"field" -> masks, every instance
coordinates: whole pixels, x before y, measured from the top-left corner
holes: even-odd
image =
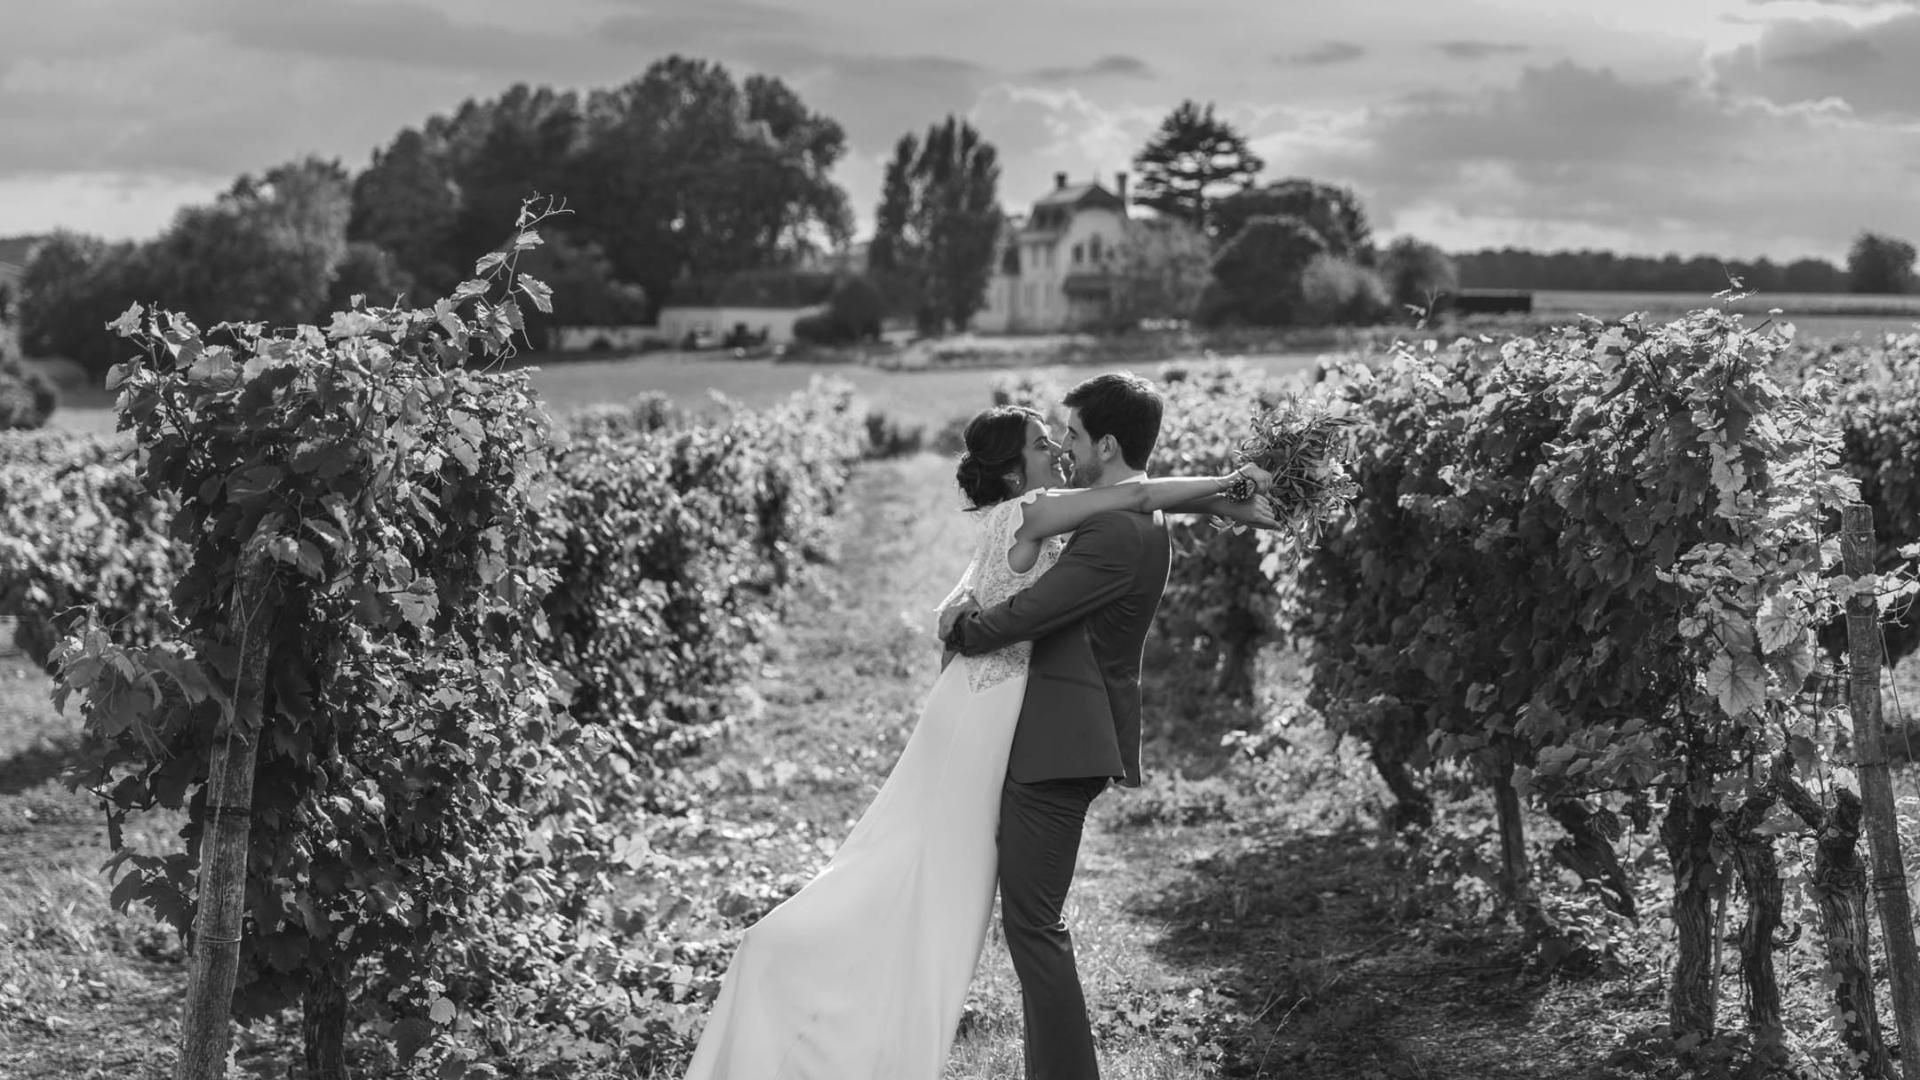
[[[1794,323],[1800,335],[1821,339],[1911,331],[1920,320],[1920,297],[1837,294],[1759,294],[1731,303],[1722,303],[1705,294],[1667,292],[1535,291],[1534,312],[1547,315],[1583,313],[1609,319],[1640,310],[1658,318],[1670,318],[1692,308],[1713,306],[1747,315],[1750,322],[1766,316],[1770,309],[1780,308],[1783,318]]]
[[[714,392],[751,407],[762,407],[785,398],[819,375],[851,382],[865,400],[903,423],[925,425],[931,431],[947,421],[985,406],[995,371],[976,369],[912,371],[890,371],[864,365],[782,362],[765,359],[729,359],[713,354],[655,353],[632,357],[567,361],[535,365],[534,385],[553,413],[560,414],[591,405],[624,403],[640,393],[659,392],[697,409],[708,404]],[[67,430],[100,433],[114,430],[113,402],[102,390],[68,390],[50,425]],[[1249,362],[1261,369],[1284,375],[1299,375],[1313,370],[1314,354],[1263,357]],[[1035,373],[1069,383],[1090,369],[1053,367],[1035,369]]]
[[[979,368],[891,370],[860,363],[777,362],[769,359],[729,359],[718,353],[657,352],[631,356],[580,358],[532,357],[536,384],[552,411],[561,412],[593,404],[622,402],[641,392],[659,392],[685,402],[704,403],[711,391],[756,408],[780,400],[819,374],[850,380],[871,403],[906,423],[936,427],[975,402],[993,375]],[[1811,294],[1758,295],[1727,307],[1762,318],[1771,307],[1781,307],[1803,338],[1824,339],[1911,331],[1920,320],[1920,298]],[[1661,319],[1715,303],[1710,296],[1687,293],[1570,291],[1536,291],[1535,313],[1550,315],[1586,313],[1608,319],[1641,310]],[[50,423],[56,428],[103,433],[113,430],[112,399],[101,390],[69,382],[62,384],[62,404]],[[1247,357],[1249,365],[1288,375],[1312,370],[1318,351],[1297,351]],[[1085,367],[1041,366],[1035,372],[1066,382]],[[1021,345],[1024,339],[981,337],[982,347]]]

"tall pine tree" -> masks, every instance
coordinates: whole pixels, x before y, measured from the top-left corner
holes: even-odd
[[[1203,107],[1187,99],[1163,120],[1156,134],[1134,158],[1134,172],[1139,176],[1134,202],[1209,232],[1211,203],[1217,198],[1250,188],[1265,162],[1249,148],[1246,138],[1228,122],[1215,116],[1212,102]]]

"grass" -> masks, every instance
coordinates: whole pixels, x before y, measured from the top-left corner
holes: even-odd
[[[1747,322],[1757,324],[1772,308],[1780,308],[1784,319],[1793,323],[1800,339],[1821,341],[1863,335],[1872,338],[1885,333],[1914,333],[1920,321],[1920,296],[1829,294],[1759,294],[1731,303],[1716,301],[1706,293],[1667,292],[1547,291],[1535,292],[1535,313],[1552,316],[1586,313],[1603,318],[1616,318],[1634,311],[1644,311],[1657,319],[1671,319],[1691,309],[1712,306],[1745,314]]]
[[[1675,291],[1540,290],[1534,293],[1536,312],[1583,312],[1605,317],[1636,311],[1675,313],[1710,306],[1736,311],[1764,313],[1772,308],[1780,308],[1790,319],[1800,316],[1905,317],[1909,325],[1920,318],[1920,295],[1827,293],[1759,293],[1730,303],[1714,300],[1710,293]]]
[[[641,393],[658,392],[697,409],[716,393],[754,408],[774,404],[808,385],[815,376],[850,381],[870,403],[905,424],[926,426],[929,431],[989,404],[988,391],[997,372],[980,369],[893,371],[857,364],[778,362],[766,359],[730,359],[714,353],[652,353],[635,356],[533,362],[533,383],[552,413],[559,415],[592,405],[625,403]],[[50,420],[51,427],[94,433],[114,431],[113,398],[101,390],[82,386],[62,389],[62,404]],[[1259,357],[1248,362],[1283,375],[1304,375],[1313,369],[1314,355]],[[1057,366],[1034,369],[1068,385],[1092,371],[1086,368]]]
[[[563,414],[589,405],[624,403],[642,392],[659,392],[696,407],[717,393],[749,406],[769,405],[806,386],[813,377],[824,376],[850,380],[871,403],[907,425],[925,425],[930,432],[982,404],[995,371],[972,367],[893,370],[862,363],[782,362],[769,359],[734,359],[722,353],[655,352],[637,355],[527,356],[535,384],[552,411]],[[1822,339],[1912,331],[1920,317],[1920,297],[1852,297],[1833,293],[1751,297],[1733,309],[1762,315],[1770,307],[1783,306],[1804,339]],[[1648,311],[1663,319],[1713,302],[1709,296],[1683,293],[1541,292],[1536,293],[1536,310],[1546,314],[1583,312],[1614,318],[1631,311]],[[110,434],[115,428],[112,394],[73,379],[78,369],[66,364],[59,367],[62,401],[49,424],[58,429]],[[1245,357],[1248,364],[1286,376],[1303,377],[1312,371],[1320,350]],[[1053,339],[986,337],[955,339],[952,346],[1013,355]],[[1085,365],[1050,365],[1031,369],[1067,385],[1091,370]]]
[[[173,936],[147,916],[112,914],[106,901],[111,884],[99,870],[107,852],[102,818],[88,797],[68,791],[58,778],[76,743],[72,723],[52,709],[47,678],[19,655],[0,655],[0,1046],[0,1077],[161,1076],[159,1063],[171,1054],[170,1041],[154,1037],[172,1025],[184,976]],[[162,816],[148,819],[129,832],[133,842],[157,846],[177,823]]]

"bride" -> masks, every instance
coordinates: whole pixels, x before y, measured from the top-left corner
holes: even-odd
[[[955,658],[938,675],[908,742],[882,788],[822,871],[747,931],[729,967],[690,1066],[686,1080],[937,1080],[944,1067],[988,928],[996,881],[996,829],[1011,740],[1026,689],[1026,642],[987,655]],[[967,425],[957,478],[978,533],[973,559],[941,610],[971,598],[987,608],[1029,585],[1057,559],[1067,534],[1093,514],[1114,510],[1210,513],[1266,528],[1273,524],[1264,496],[1236,503],[1222,495],[1239,477],[1167,478],[1081,489],[1063,489],[1059,447],[1039,411],[1003,405],[979,414]],[[1272,478],[1251,465],[1241,467],[1263,494]]]

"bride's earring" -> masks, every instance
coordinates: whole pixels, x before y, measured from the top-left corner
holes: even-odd
[[[1015,496],[1023,494],[1026,488],[1024,473],[1015,471],[1003,475],[1010,492]]]

